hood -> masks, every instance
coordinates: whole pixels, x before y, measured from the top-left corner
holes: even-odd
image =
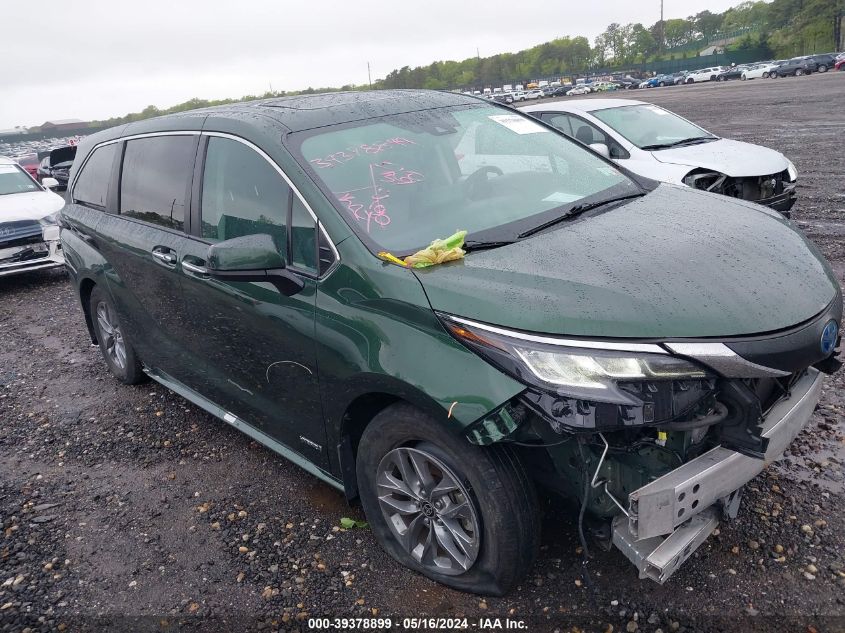
[[[77,150],[77,146],[67,146],[59,148],[50,151],[50,164],[53,166],[57,166],[62,163],[67,163],[68,167],[75,158]]]
[[[33,192],[0,195],[0,224],[24,220],[32,220],[36,221],[54,213],[64,206],[64,200],[56,194],[49,191],[35,191]]]
[[[756,145],[728,139],[720,139],[715,141],[655,151],[651,152],[653,157],[660,162],[714,170],[732,177],[742,177],[775,174],[787,169],[788,161],[782,154],[774,150]]]
[[[823,311],[838,294],[838,283],[815,246],[779,215],[757,205],[674,185],[662,184],[648,195],[609,211],[569,223],[507,246],[468,254],[461,260],[416,271],[434,310],[523,331],[572,336],[658,338],[728,337],[779,330],[804,321]]]

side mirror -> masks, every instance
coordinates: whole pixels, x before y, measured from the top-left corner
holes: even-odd
[[[588,145],[592,150],[598,153],[607,158],[610,158],[610,154],[608,146],[604,143],[592,143]]]
[[[53,189],[58,187],[61,185],[57,179],[50,177],[44,177],[41,182],[42,186],[48,189]]]
[[[229,282],[270,282],[284,295],[291,296],[304,289],[304,283],[299,277],[285,269],[285,263],[270,234],[256,234],[227,240],[210,245],[207,253],[206,262],[207,273],[212,278]]]

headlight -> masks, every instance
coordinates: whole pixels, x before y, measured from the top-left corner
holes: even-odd
[[[49,215],[43,217],[38,220],[42,226],[47,225],[54,225],[58,224],[59,220],[59,212],[57,211]]]
[[[597,428],[638,424],[659,423],[693,411],[705,400],[712,397],[715,379],[706,369],[688,360],[674,356],[656,344],[575,341],[521,333],[441,314],[441,320],[455,338],[499,368],[530,387],[527,397],[534,406],[566,426]]]
[[[797,170],[795,166],[791,161],[787,159],[788,166],[787,167],[787,172],[791,183],[797,180],[797,174],[798,176]]]

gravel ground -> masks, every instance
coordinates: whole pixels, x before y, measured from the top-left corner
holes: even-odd
[[[813,419],[784,458],[750,484],[738,520],[721,528],[664,587],[641,580],[620,553],[595,551],[590,566],[593,590],[583,583],[572,507],[548,503],[541,556],[526,582],[506,598],[487,599],[446,589],[397,565],[381,551],[367,528],[340,529],[341,517],[364,518],[358,508],[348,508],[341,494],[155,383],[126,388],[113,380],[85,332],[79,306],[63,271],[0,280],[0,398],[0,630],[232,630],[306,628],[308,616],[467,617],[472,629],[485,617],[521,619],[530,630],[661,631],[771,630],[819,632],[845,630],[845,557],[843,373],[829,378]],[[845,72],[811,77],[657,89],[623,94],[664,105],[722,135],[774,147],[789,156],[800,170],[800,197],[792,215],[845,278],[845,167],[843,106]]]

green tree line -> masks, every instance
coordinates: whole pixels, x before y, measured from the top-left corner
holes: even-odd
[[[623,69],[662,59],[693,55],[723,34],[746,33],[728,48],[756,48],[767,50],[773,59],[835,50],[834,33],[837,16],[841,17],[845,0],[774,0],[770,2],[748,0],[717,14],[705,10],[684,19],[671,19],[645,26],[640,23],[627,24],[611,23],[592,43],[584,36],[564,36],[515,53],[503,53],[485,57],[473,57],[459,61],[435,61],[428,65],[411,68],[407,66],[393,70],[372,85],[377,89],[408,88],[444,89],[462,89],[495,86],[542,77],[568,76],[598,69]],[[267,92],[261,95],[247,95],[238,99],[207,100],[195,98],[166,109],[149,106],[140,112],[96,122],[98,126],[112,126],[169,113],[256,99],[339,90],[364,89],[370,87],[346,85],[339,88],[323,88],[289,92]]]

